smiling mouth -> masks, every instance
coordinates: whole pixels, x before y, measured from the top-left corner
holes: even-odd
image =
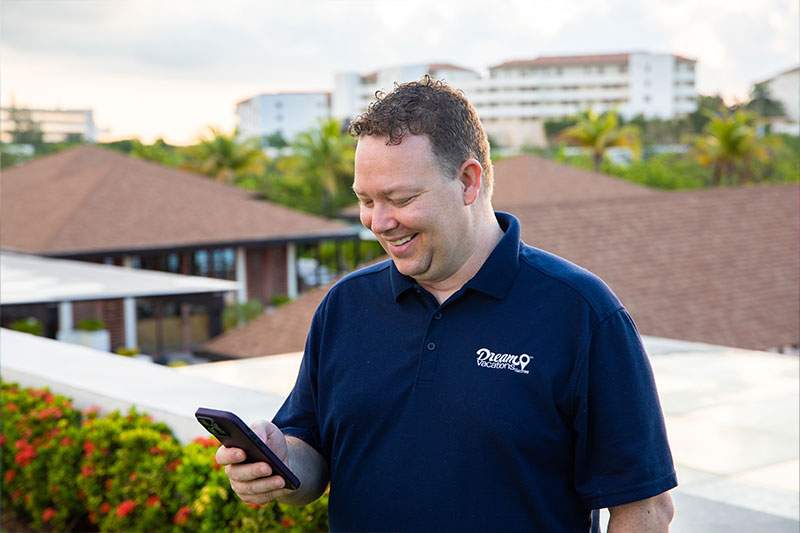
[[[404,237],[400,239],[394,240],[387,240],[388,243],[393,246],[401,246],[409,242],[419,234],[417,233],[416,233],[409,236]]]

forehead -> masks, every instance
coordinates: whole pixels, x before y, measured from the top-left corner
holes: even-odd
[[[440,179],[442,175],[427,137],[423,135],[407,135],[399,145],[386,145],[386,138],[371,136],[365,136],[359,139],[356,151],[355,161],[354,188],[357,192],[376,193],[397,189],[424,187],[433,179]]]

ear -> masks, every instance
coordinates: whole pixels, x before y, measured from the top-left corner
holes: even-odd
[[[482,182],[482,166],[476,159],[470,158],[463,163],[459,171],[458,178],[461,183],[463,191],[463,197],[464,205],[471,205],[479,198]]]

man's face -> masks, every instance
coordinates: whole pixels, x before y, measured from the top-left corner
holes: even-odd
[[[360,201],[360,217],[362,224],[374,233],[401,273],[412,277],[421,283],[435,283],[448,279],[464,264],[471,251],[472,243],[461,181],[451,176],[446,176],[436,160],[427,137],[423,135],[407,135],[400,144],[387,146],[385,138],[366,136],[359,139],[355,159],[355,177],[353,187]]]

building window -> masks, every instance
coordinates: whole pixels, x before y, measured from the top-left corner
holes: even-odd
[[[179,273],[180,269],[180,259],[179,254],[175,253],[170,253],[167,257],[167,271],[175,273]]]
[[[199,250],[194,253],[194,270],[193,274],[203,276],[207,276],[209,272],[209,261],[208,252],[204,250]]]

